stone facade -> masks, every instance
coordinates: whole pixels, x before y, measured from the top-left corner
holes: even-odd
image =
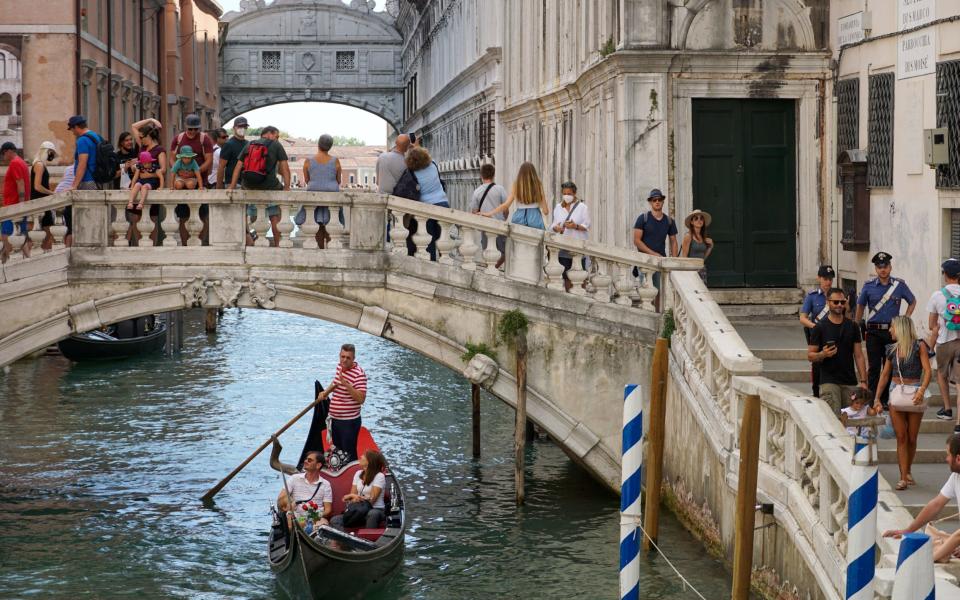
[[[0,142],[13,141],[18,147],[22,147],[22,89],[21,66],[18,56],[11,51],[5,50],[0,44]]]

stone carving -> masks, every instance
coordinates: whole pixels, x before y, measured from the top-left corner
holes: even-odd
[[[316,13],[312,13],[310,16],[306,16],[299,24],[299,36],[312,37],[317,35],[317,24]],[[307,67],[308,71],[309,67]]]
[[[303,54],[301,62],[304,69],[310,71],[316,64],[316,60],[314,54],[310,52],[307,52]]]
[[[275,308],[276,287],[270,282],[261,278],[253,277],[246,282],[241,283],[230,277],[212,280],[199,275],[181,285],[180,291],[186,308],[195,307],[209,307],[213,306],[236,307],[245,288],[252,302],[265,309],[271,309]]]
[[[241,79],[240,75],[236,74],[234,74],[231,79],[231,83],[236,86],[240,84],[241,83]]]
[[[227,307],[235,307],[243,286],[231,277],[213,282],[213,285],[208,284],[208,287],[212,287],[222,306]]]
[[[201,306],[206,302],[206,295],[207,284],[206,279],[201,276],[195,276],[194,278],[186,282],[181,285],[180,292],[184,299],[184,304],[186,308]]]
[[[262,308],[268,309],[272,309],[276,307],[274,299],[277,293],[276,288],[272,283],[260,278],[251,278],[248,283],[249,293],[252,301]]]
[[[375,0],[351,0],[350,7],[355,10],[369,13],[374,11],[376,5]]]
[[[473,383],[488,389],[493,385],[497,377],[499,370],[497,363],[491,358],[482,354],[476,354],[471,359],[463,371],[463,375]]]
[[[311,75],[306,75],[304,81],[305,85],[309,87],[313,85],[313,79]],[[310,92],[310,90],[306,90],[305,93],[306,97],[309,98]]]
[[[243,13],[255,11],[256,10],[266,8],[265,0],[241,0],[239,4],[240,8]]]

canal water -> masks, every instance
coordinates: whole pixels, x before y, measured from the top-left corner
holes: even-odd
[[[532,442],[527,455],[527,504],[518,510],[513,504],[512,411],[490,395],[482,400],[483,458],[475,462],[470,456],[469,384],[456,373],[389,342],[321,321],[277,312],[232,309],[223,315],[217,335],[203,333],[201,312],[186,314],[184,352],[174,357],[155,356],[107,364],[75,364],[56,356],[16,362],[0,379],[0,598],[283,598],[265,561],[269,508],[282,484],[264,452],[218,495],[215,509],[203,508],[198,498],[312,399],[314,377],[329,382],[341,343],[353,342],[370,382],[363,417],[404,483],[411,518],[403,565],[385,587],[372,596],[378,599],[557,598],[616,598],[618,594],[618,499],[603,490],[549,441]],[[659,535],[666,554],[707,598],[729,598],[729,574],[666,513]],[[643,560],[642,598],[692,599],[698,597],[683,585],[661,557]],[[283,435],[285,461],[295,462],[308,427],[308,418]]]

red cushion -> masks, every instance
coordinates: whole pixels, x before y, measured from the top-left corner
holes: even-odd
[[[372,542],[377,541],[382,534],[384,533],[385,529],[381,528],[369,529],[364,528],[356,530],[355,536],[360,537]]]
[[[361,470],[358,463],[353,463],[348,466],[335,475],[325,470],[320,473],[331,485],[333,498],[332,507],[332,515],[337,515],[342,514],[345,508],[343,497],[350,493],[355,473]]]

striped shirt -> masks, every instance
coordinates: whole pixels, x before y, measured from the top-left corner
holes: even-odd
[[[332,418],[345,420],[354,419],[360,417],[361,405],[354,401],[344,384],[336,387],[330,396],[329,414]],[[341,379],[348,381],[357,391],[365,392],[367,388],[367,378],[362,368],[355,362],[352,368],[344,372],[341,365],[338,365],[334,380]]]

